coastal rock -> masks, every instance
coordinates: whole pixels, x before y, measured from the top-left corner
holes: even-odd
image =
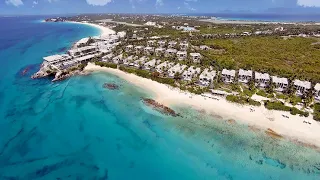
[[[178,114],[172,109],[159,103],[152,99],[146,98],[141,98],[144,104],[145,104],[162,113],[162,114],[169,115],[175,117],[181,116]]]
[[[103,85],[103,89],[104,88],[111,90],[118,90],[119,88],[120,87],[116,84],[110,83],[104,83]]]
[[[275,139],[278,139],[283,138],[281,135],[272,130],[273,129],[268,128],[265,132],[266,134]]]

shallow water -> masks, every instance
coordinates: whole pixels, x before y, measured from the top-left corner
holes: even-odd
[[[0,179],[115,179],[231,179],[235,180],[252,179],[319,179],[320,171],[320,159],[319,152],[282,140],[273,139],[260,132],[253,131],[245,125],[235,124],[219,119],[215,116],[183,106],[172,107],[184,117],[173,118],[163,115],[144,105],[141,101],[140,97],[153,97],[150,93],[110,74],[96,73],[86,76],[74,77],[62,82],[51,83],[50,79],[31,80],[30,75],[37,70],[42,57],[48,55],[62,51],[70,46],[72,42],[86,36],[99,34],[97,30],[87,26],[74,24],[52,23],[40,23],[31,18],[0,19],[0,23],[11,23],[9,30],[0,30],[10,32],[10,36],[0,38],[6,44],[1,46],[0,59],[3,64],[0,74],[2,77],[0,81],[0,108]],[[105,82],[118,84],[121,88],[114,91],[102,88]],[[20,71],[29,66],[29,72],[23,76]],[[14,28],[22,23],[28,30]]]

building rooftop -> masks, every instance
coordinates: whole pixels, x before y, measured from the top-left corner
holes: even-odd
[[[288,84],[288,79],[286,78],[281,78],[276,76],[272,76],[272,81],[273,83]]]
[[[267,73],[263,73],[255,72],[255,79],[265,79],[269,80],[270,79],[270,75]]]
[[[304,87],[306,89],[311,89],[311,82],[307,81],[303,81],[299,80],[295,79],[297,80],[294,80],[294,85],[297,86]]]
[[[190,53],[190,56],[194,57],[199,56],[201,56],[201,54],[199,53]]]
[[[251,70],[249,70],[239,69],[239,76],[248,76],[252,77],[253,73]]]
[[[43,58],[45,61],[52,62],[61,60],[70,58],[72,57],[67,54],[62,54],[60,55],[56,55],[48,56]]]
[[[234,78],[235,74],[235,70],[231,70],[223,69],[222,72],[223,75],[226,75],[233,76]]]
[[[317,83],[314,88],[316,91],[320,91],[320,83]]]

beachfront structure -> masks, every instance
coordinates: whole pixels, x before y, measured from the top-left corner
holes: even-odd
[[[187,58],[187,52],[185,51],[178,51],[177,53],[177,57],[179,61],[184,60]]]
[[[176,55],[177,51],[176,49],[167,49],[165,52],[165,57],[174,57]]]
[[[165,53],[166,49],[164,48],[156,48],[155,51],[155,55],[157,56],[161,56]]]
[[[190,67],[185,71],[183,72],[182,77],[185,81],[190,81],[198,75],[200,74],[201,70],[199,67],[195,68],[196,67],[192,66]]]
[[[127,52],[128,53],[133,51],[134,46],[132,45],[127,45],[125,48],[125,52]]]
[[[210,48],[209,47],[205,45],[201,45],[200,48],[200,50],[209,50]]]
[[[221,73],[222,81],[226,83],[233,83],[235,79],[235,74],[236,74],[235,70],[231,70],[223,69]]]
[[[138,54],[142,53],[144,49],[144,46],[137,46],[133,49],[135,49],[135,53]]]
[[[160,41],[158,41],[159,48],[160,47],[165,47],[166,43],[166,41],[162,40]]]
[[[187,42],[181,42],[180,45],[180,50],[186,51],[188,49],[189,45]]]
[[[155,66],[161,63],[161,60],[153,59],[152,60],[145,63],[143,67],[143,69],[148,70],[152,70],[150,69],[155,68]]]
[[[315,100],[319,102],[320,102],[320,83],[317,83],[314,88],[315,90]]]
[[[123,55],[121,54],[117,56],[113,58],[112,57],[112,62],[115,64],[119,64],[123,63]]]
[[[140,58],[139,59],[134,61],[133,63],[134,67],[138,68],[138,69],[142,67],[148,59],[148,58],[144,56]]]
[[[269,86],[270,80],[270,75],[267,73],[265,73],[255,72],[255,85],[261,88],[265,88]]]
[[[149,46],[144,48],[144,53],[147,55],[153,55],[154,53],[154,47],[151,47]]]
[[[194,63],[200,63],[201,58],[201,54],[199,53],[190,53],[191,58]]]
[[[124,59],[123,60],[123,64],[127,66],[129,66],[129,64],[136,58],[132,55]]]
[[[147,46],[154,46],[156,42],[155,40],[151,40],[147,41]]]
[[[105,62],[111,62],[111,61],[114,56],[111,52],[110,54],[108,54],[102,57],[102,61]]]
[[[156,71],[160,73],[162,73],[173,66],[174,64],[175,63],[171,63],[167,61],[164,62],[156,66]]]
[[[51,65],[56,65],[60,63],[66,62],[72,60],[72,57],[70,55],[66,54],[62,54],[60,55],[56,55],[48,56],[43,58],[44,62],[45,63]]]
[[[275,86],[275,91],[279,92],[283,92],[287,89],[289,85],[288,80],[287,78],[281,78],[276,76],[272,76],[272,82]]]
[[[176,48],[174,47],[178,44],[177,43],[176,41],[170,41],[168,44],[168,48]]]
[[[76,47],[80,47],[87,46],[90,39],[91,38],[85,37],[87,38],[83,38],[75,43],[75,45]]]
[[[176,73],[181,74],[182,74],[182,72],[188,67],[185,65],[180,65],[179,63],[169,69],[168,72],[168,77],[170,78],[174,78],[176,74]]]
[[[251,70],[248,70],[240,69],[238,75],[238,81],[242,83],[246,84],[252,79],[253,73]]]
[[[213,71],[212,69],[212,71],[207,68],[200,74],[199,79],[199,84],[203,86],[207,86],[206,87],[210,85],[210,82],[211,84],[216,76],[216,71]]]
[[[68,49],[68,54],[73,57],[79,57],[91,54],[93,54],[97,53],[97,49],[96,46],[87,46],[83,47],[77,48],[69,50]]]
[[[97,56],[99,55],[98,53],[96,54],[91,54],[83,56],[78,57],[66,62],[64,62],[58,65],[58,68],[61,69],[66,69],[70,67],[74,66],[78,64],[85,63],[91,61]]]
[[[296,95],[298,96],[302,96],[306,94],[311,88],[311,82],[307,81],[301,81],[296,79],[293,83],[296,90]]]

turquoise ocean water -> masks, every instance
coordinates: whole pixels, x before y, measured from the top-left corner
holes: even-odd
[[[74,77],[62,82],[52,83],[50,79],[31,80],[30,75],[37,71],[43,56],[64,52],[75,41],[83,37],[97,35],[99,31],[88,26],[75,24],[59,23],[39,23],[39,17],[22,17],[18,18],[0,18],[0,24],[5,24],[4,28],[0,28],[0,76],[0,179],[107,179],[125,180],[132,179],[188,179],[192,180],[205,179],[217,179],[234,180],[257,179],[261,180],[294,179],[302,180],[320,179],[320,153],[315,150],[293,144],[284,140],[273,139],[260,132],[253,131],[245,125],[229,123],[221,119],[216,115],[194,110],[183,106],[172,107],[183,116],[175,118],[162,115],[146,106],[140,101],[140,97],[152,97],[151,93],[134,86],[115,76],[103,73],[94,73],[90,75]],[[101,86],[106,82],[111,82],[120,85],[120,89],[115,91],[106,90]],[[21,73],[25,69],[29,70],[26,74]]]

